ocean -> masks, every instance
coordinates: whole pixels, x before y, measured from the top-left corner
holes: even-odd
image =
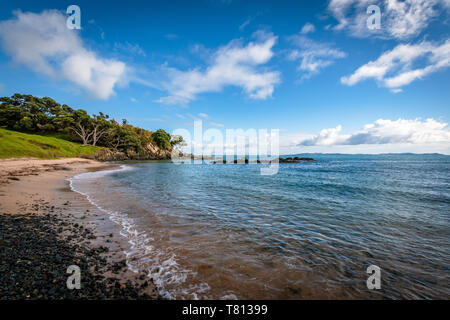
[[[132,270],[146,270],[157,285],[162,295],[169,299],[450,299],[450,280],[450,155],[324,155],[306,155],[317,159],[315,163],[281,163],[277,175],[260,175],[261,164],[174,164],[170,162],[146,162],[126,163],[118,170],[83,173],[71,179],[71,187],[84,195],[120,226],[122,235],[128,244],[127,263]],[[381,288],[369,290],[365,283],[370,275],[366,270],[372,264],[381,269]]]

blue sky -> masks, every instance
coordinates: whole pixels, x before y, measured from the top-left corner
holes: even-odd
[[[450,153],[450,132],[447,124],[450,119],[450,14],[450,3],[445,0],[397,0],[268,1],[218,0],[176,1],[15,1],[0,2],[0,95],[8,96],[17,92],[51,97],[61,103],[85,109],[91,113],[104,112],[117,119],[127,118],[132,124],[148,129],[164,128],[169,131],[179,128],[192,128],[194,118],[202,119],[204,128],[233,129],[281,129],[283,152],[347,152],[356,153],[401,152],[431,152]],[[81,31],[65,28],[66,8],[74,3],[81,8]],[[380,29],[369,30],[366,25],[367,7],[372,4],[378,5],[381,11]]]

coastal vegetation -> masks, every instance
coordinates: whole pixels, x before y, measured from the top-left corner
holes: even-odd
[[[168,159],[173,148],[183,143],[183,138],[179,136],[172,136],[162,129],[158,129],[154,132],[133,126],[124,118],[120,123],[102,112],[90,116],[84,109],[75,109],[65,104],[61,104],[48,97],[41,98],[17,93],[10,97],[0,97],[0,122],[2,146],[0,148],[0,158],[21,156],[52,157],[61,157],[98,154],[99,160],[152,159]],[[33,138],[15,133],[11,131],[21,132],[23,134],[32,134]]]

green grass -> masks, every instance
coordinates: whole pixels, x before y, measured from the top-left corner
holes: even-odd
[[[31,158],[52,159],[70,157],[91,157],[101,149],[103,148],[99,147],[87,146],[53,137],[22,133],[20,132],[12,131],[0,128],[0,159],[13,158]]]

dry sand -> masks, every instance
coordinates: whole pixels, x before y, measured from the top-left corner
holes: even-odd
[[[61,197],[61,190],[68,187],[67,179],[77,174],[88,170],[94,167],[98,169],[109,168],[113,165],[92,160],[73,158],[49,160],[25,159],[0,160],[0,210],[13,214],[36,199],[43,200],[56,206],[66,197]]]

